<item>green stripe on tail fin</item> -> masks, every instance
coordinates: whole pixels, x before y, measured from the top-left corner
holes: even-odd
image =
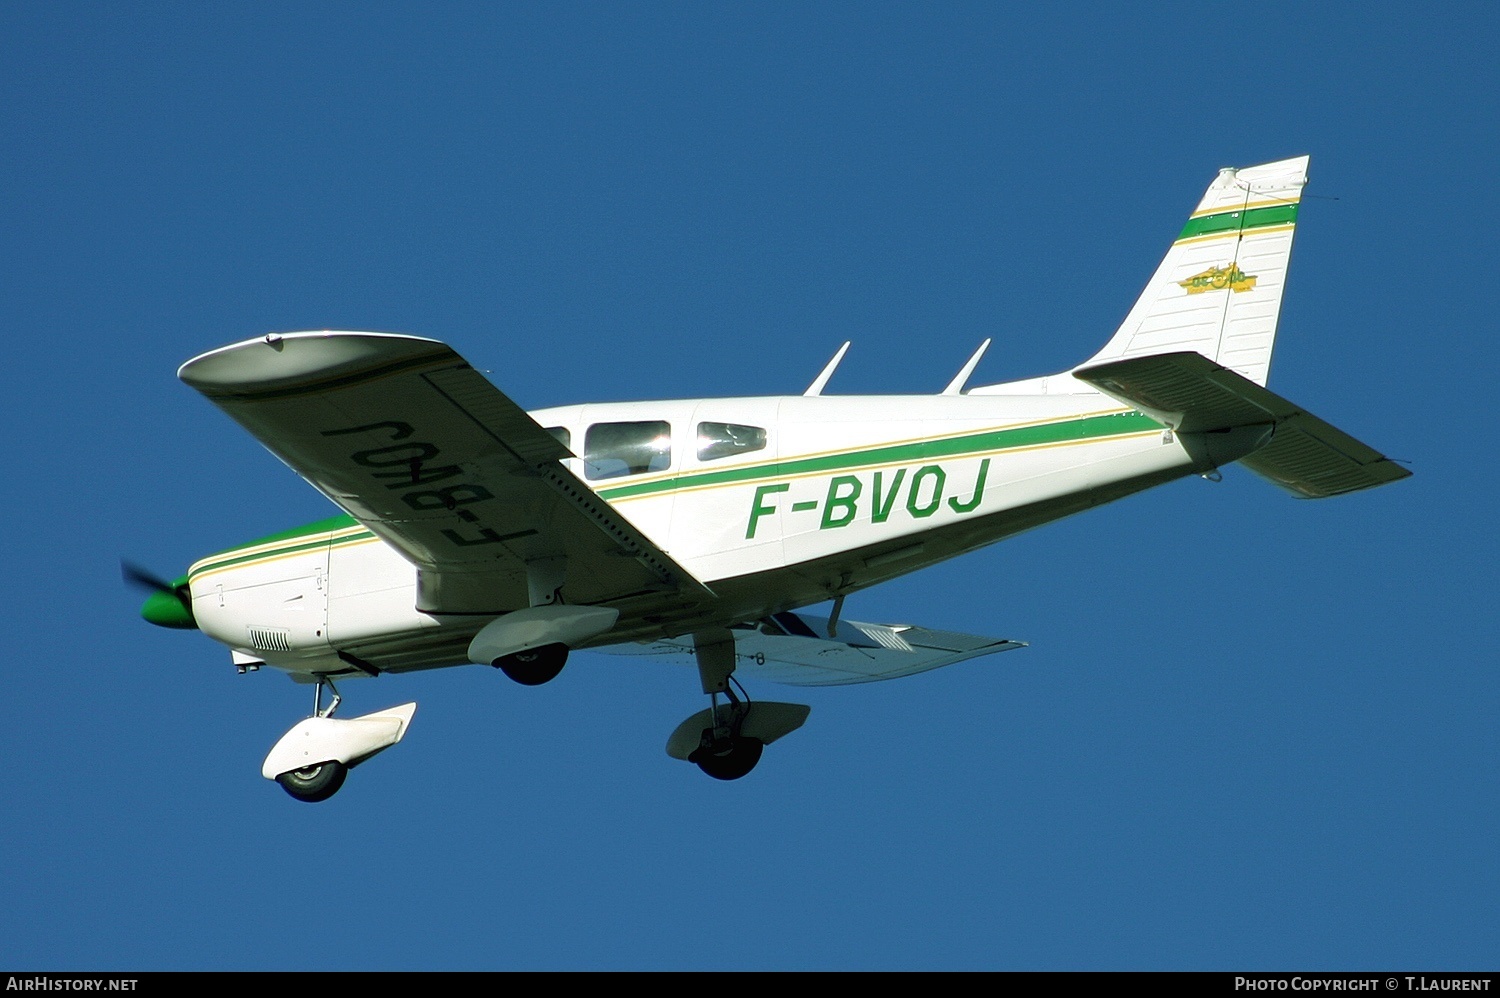
[[[1294,229],[1309,158],[1304,156],[1254,167],[1221,170],[1113,338],[1084,367],[1132,357],[1192,351],[1214,360],[1259,385],[1266,384],[1289,260]]]

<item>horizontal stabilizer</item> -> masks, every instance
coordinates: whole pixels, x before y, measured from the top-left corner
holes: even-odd
[[[830,638],[828,618],[784,611],[753,625],[743,625],[730,629],[735,639],[736,674],[797,686],[825,686],[855,684],[899,678],[997,652],[1025,647],[1025,643],[905,625],[884,625],[839,619]],[[691,635],[642,644],[623,644],[589,649],[609,654],[651,657],[691,666],[695,662]]]
[[[1303,498],[1322,498],[1377,486],[1408,477],[1411,473],[1366,445],[1273,392],[1195,352],[1179,352],[1110,362],[1075,371],[1075,376],[1181,433],[1209,433],[1254,425],[1274,425],[1275,431],[1269,442],[1241,460],[1242,464],[1275,484]]]

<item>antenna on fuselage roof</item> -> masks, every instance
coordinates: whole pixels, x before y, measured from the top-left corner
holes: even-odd
[[[986,338],[955,377],[940,394],[945,395],[960,395],[973,371],[984,354],[991,342],[991,338]]]
[[[805,396],[816,396],[820,395],[848,349],[852,341],[845,341],[821,372],[803,394]]]

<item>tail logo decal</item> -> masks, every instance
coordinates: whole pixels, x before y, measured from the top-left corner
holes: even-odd
[[[1236,293],[1248,291],[1255,287],[1257,279],[1255,275],[1247,275],[1235,264],[1231,263],[1226,268],[1213,267],[1177,283],[1190,295],[1220,290],[1227,288]]]

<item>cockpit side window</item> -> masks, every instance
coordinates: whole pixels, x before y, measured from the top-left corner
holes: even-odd
[[[708,461],[736,455],[745,454],[764,449],[766,445],[767,434],[764,428],[745,425],[714,422],[700,422],[697,426],[697,456],[700,461]]]
[[[588,428],[585,439],[585,474],[590,481],[667,470],[671,464],[671,427],[667,421],[642,421],[635,422],[597,423]]]

